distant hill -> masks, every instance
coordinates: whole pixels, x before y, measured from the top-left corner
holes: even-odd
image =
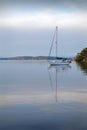
[[[9,60],[32,60],[32,56],[18,56],[16,57],[10,57]]]
[[[79,53],[78,53],[75,60],[78,62],[86,62],[87,64],[87,48],[85,48]]]
[[[0,58],[0,60],[8,60],[10,58]]]
[[[12,57],[4,58],[0,58],[0,60],[49,60],[62,59],[71,59],[69,58],[58,57],[50,56],[51,57],[47,56],[18,56],[16,57]]]

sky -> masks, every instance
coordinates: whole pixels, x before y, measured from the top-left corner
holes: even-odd
[[[23,56],[37,56],[41,55],[44,56],[48,56],[53,36],[55,29],[56,26],[58,26],[58,56],[67,56],[69,57],[74,56],[84,48],[87,47],[87,0],[0,0],[0,57],[4,57]],[[53,47],[52,54],[53,55],[55,55],[55,42]]]

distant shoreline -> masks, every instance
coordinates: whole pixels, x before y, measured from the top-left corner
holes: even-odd
[[[68,60],[66,59],[71,59],[73,58],[62,57],[58,57],[50,56],[52,57],[46,56],[19,56],[15,57],[8,57],[0,58],[0,60],[53,60],[57,59],[62,60],[60,59],[65,59]]]

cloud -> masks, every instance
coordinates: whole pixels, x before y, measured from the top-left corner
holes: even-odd
[[[69,12],[71,13],[67,12],[57,12],[45,11],[41,11],[43,12],[28,13],[30,12],[24,13],[18,13],[18,12],[13,15],[14,14],[5,17],[1,17],[0,20],[0,27],[16,27],[21,28],[19,27],[29,28],[27,27],[31,28],[30,27],[36,28],[45,27],[52,27],[56,25],[60,26],[58,27],[69,28],[83,28],[87,29],[87,15],[86,11],[85,13],[71,12],[73,13]]]
[[[63,29],[65,33],[61,32],[63,33],[63,37],[61,39],[65,40],[61,42],[61,46],[64,42],[64,48],[66,51],[66,53],[64,52],[65,55],[68,51],[67,45],[68,46],[70,51],[69,54],[79,52],[78,49],[85,47],[87,39],[87,0],[0,0],[0,42],[1,40],[0,47],[0,51],[2,55],[18,55],[22,54],[26,55],[30,53],[30,55],[34,54],[38,54],[38,51],[42,56],[42,53],[48,54],[48,48],[46,42],[48,42],[50,38],[48,40],[47,37],[43,38],[44,35],[48,36],[53,30],[53,29],[57,24],[59,27],[59,32]],[[22,49],[20,52],[20,47],[19,43],[23,45]],[[41,31],[42,30],[43,34],[42,38],[41,36],[41,32],[40,33],[37,31]],[[33,38],[31,34],[32,34],[35,32],[35,37]],[[58,51],[62,52],[59,54],[63,54],[62,49],[62,48]],[[27,46],[29,41],[32,45]],[[15,34],[13,29],[17,29]],[[69,29],[71,29],[72,34],[70,34]],[[74,35],[77,30],[79,30],[75,36]],[[26,33],[24,32],[24,30],[25,30],[29,31]],[[44,50],[46,52],[44,53],[43,48],[46,47]],[[35,31],[33,33],[30,32],[33,30]],[[81,38],[82,34],[85,36]],[[31,39],[35,40],[36,41],[29,40]],[[31,38],[30,36],[29,38],[29,33],[30,33]],[[25,39],[26,34],[28,35]],[[23,30],[23,32],[25,33],[21,34]],[[66,36],[67,38],[64,39]],[[20,30],[20,32],[17,31]],[[39,38],[38,39],[38,40],[35,39]],[[34,44],[35,42],[36,46]],[[83,32],[86,31],[85,33]],[[17,35],[18,37],[15,36]]]
[[[62,8],[69,8],[82,10],[82,9],[86,10],[87,8],[87,0],[0,0],[0,5],[2,8],[5,7],[13,6],[14,7],[29,7],[35,9],[33,8],[38,8],[36,9],[41,8],[39,9],[44,8],[53,8],[57,9]]]

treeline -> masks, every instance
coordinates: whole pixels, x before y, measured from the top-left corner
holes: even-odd
[[[78,53],[75,60],[78,62],[87,62],[87,48],[85,48],[79,53]]]

